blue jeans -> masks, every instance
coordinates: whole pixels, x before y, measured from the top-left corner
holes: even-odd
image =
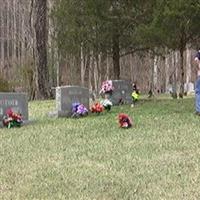
[[[200,76],[198,76],[198,77],[195,84],[195,106],[196,112],[199,112],[200,114]]]

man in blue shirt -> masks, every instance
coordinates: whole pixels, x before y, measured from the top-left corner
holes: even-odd
[[[195,57],[195,60],[198,66],[197,73],[197,79],[195,85],[195,104],[196,114],[200,116],[200,49],[199,49]]]

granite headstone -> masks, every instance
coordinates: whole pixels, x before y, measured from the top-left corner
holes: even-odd
[[[0,92],[0,120],[1,122],[3,118],[6,114],[7,109],[11,109],[15,112],[20,113],[22,116],[24,121],[27,120],[28,120],[28,102],[27,95],[24,93],[14,93]]]
[[[117,105],[121,102],[120,101],[126,104],[131,104],[132,102],[132,96],[131,98],[132,90],[132,86],[130,81],[124,80],[112,80],[112,82],[114,89],[111,95],[110,96],[110,100],[112,101],[113,105]]]
[[[56,110],[52,112],[49,113],[49,116],[54,117],[67,117],[71,116],[72,112],[72,103],[80,103],[84,105],[88,110],[89,108],[89,89],[84,87],[76,86],[61,86],[56,88]]]

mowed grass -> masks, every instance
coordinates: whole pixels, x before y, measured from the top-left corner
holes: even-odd
[[[76,119],[54,119],[48,118],[46,114],[50,111],[54,109],[54,101],[33,102],[29,103],[30,118],[37,121],[32,124],[21,128],[9,129],[0,129],[0,199],[50,199],[95,200],[123,200],[142,199],[157,200],[161,199],[188,200],[200,199],[200,117],[194,115],[194,99],[190,98],[182,100],[172,100],[163,98],[159,100],[141,101],[136,107],[132,108],[129,106],[114,107],[110,113],[105,113],[98,116],[92,114],[86,118]],[[134,127],[128,130],[120,129],[118,126],[116,116],[121,112],[129,114],[133,119],[134,123]]]

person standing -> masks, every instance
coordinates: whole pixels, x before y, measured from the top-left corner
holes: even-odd
[[[200,47],[195,57],[195,60],[197,64],[197,78],[195,84],[195,106],[196,114],[200,116]]]

